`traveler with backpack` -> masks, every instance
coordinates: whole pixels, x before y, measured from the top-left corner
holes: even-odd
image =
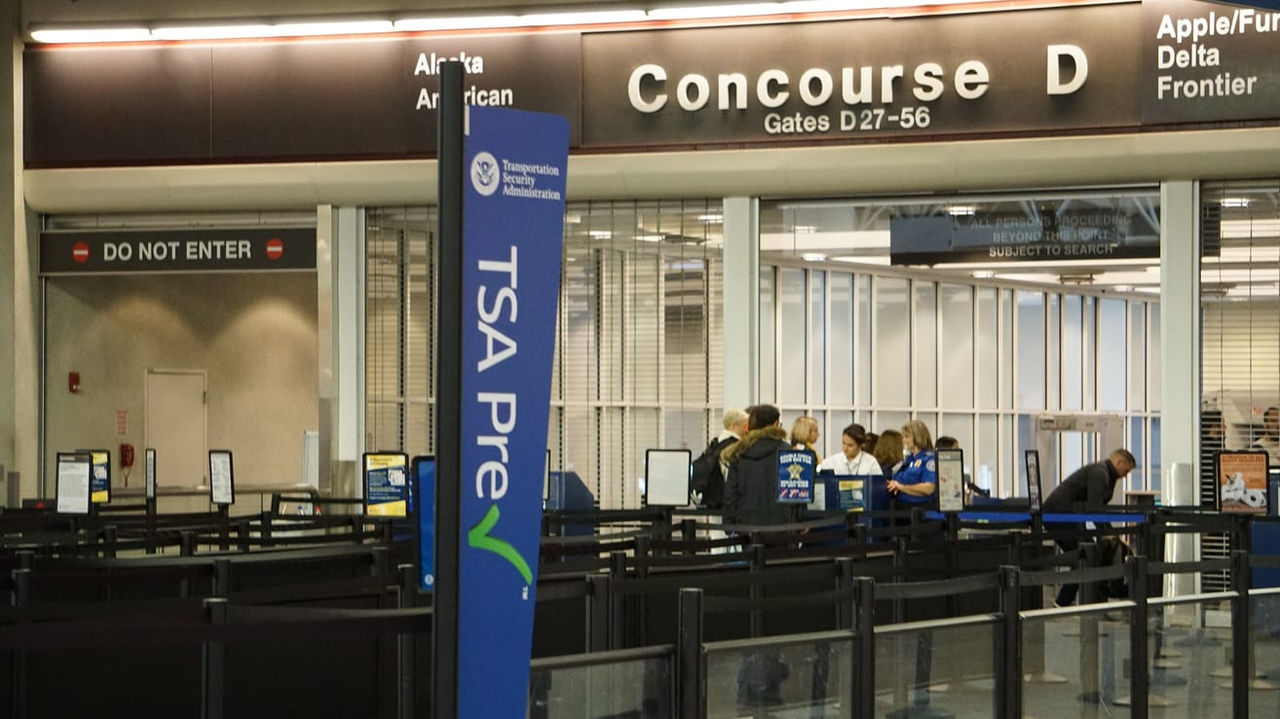
[[[718,509],[722,507],[724,479],[728,469],[720,457],[723,450],[739,441],[747,432],[748,414],[741,409],[732,406],[726,410],[723,416],[723,429],[720,433],[694,461],[692,466],[691,489],[695,497],[694,503],[701,507],[712,509]]]

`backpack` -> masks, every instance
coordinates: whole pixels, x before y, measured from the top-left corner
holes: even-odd
[[[732,436],[722,440],[713,440],[699,457],[693,461],[690,489],[702,495],[701,506],[714,509],[721,509],[723,498],[723,488],[725,479],[720,464],[720,453],[724,448],[739,440]]]

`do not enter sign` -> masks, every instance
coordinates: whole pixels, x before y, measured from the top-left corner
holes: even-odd
[[[271,238],[266,245],[266,253],[268,258],[272,260],[277,260],[283,255],[284,249],[284,244],[279,238]]]
[[[72,248],[72,258],[77,263],[84,264],[89,258],[90,253],[88,244],[83,242],[76,242]]]

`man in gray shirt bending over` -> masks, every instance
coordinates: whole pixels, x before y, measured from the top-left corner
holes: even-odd
[[[1125,449],[1115,449],[1108,459],[1083,466],[1069,476],[1044,500],[1041,511],[1045,513],[1102,510],[1110,500],[1118,481],[1129,474],[1136,465],[1133,455]],[[1072,533],[1054,539],[1064,553],[1075,553],[1079,545],[1073,531],[1083,529],[1085,524],[1061,525],[1062,529]],[[1057,596],[1054,606],[1067,606],[1074,603],[1078,589],[1078,584],[1063,584]]]

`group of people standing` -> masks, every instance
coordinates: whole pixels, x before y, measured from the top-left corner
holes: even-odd
[[[774,405],[762,404],[743,409],[731,408],[724,415],[724,430],[708,448],[707,452],[718,452],[723,485],[711,480],[702,491],[705,506],[723,509],[732,521],[759,524],[781,523],[787,521],[787,508],[776,501],[777,454],[790,449],[807,449],[820,459],[818,471],[830,470],[837,475],[884,475],[890,495],[899,506],[908,508],[936,503],[937,485],[935,446],[930,431],[921,420],[910,420],[899,430],[888,429],[877,435],[867,433],[862,425],[855,423],[843,428],[840,452],[824,459],[814,447],[820,432],[815,418],[804,416],[794,421],[790,435],[782,427],[780,411]],[[953,447],[958,445],[950,438],[940,438]]]

